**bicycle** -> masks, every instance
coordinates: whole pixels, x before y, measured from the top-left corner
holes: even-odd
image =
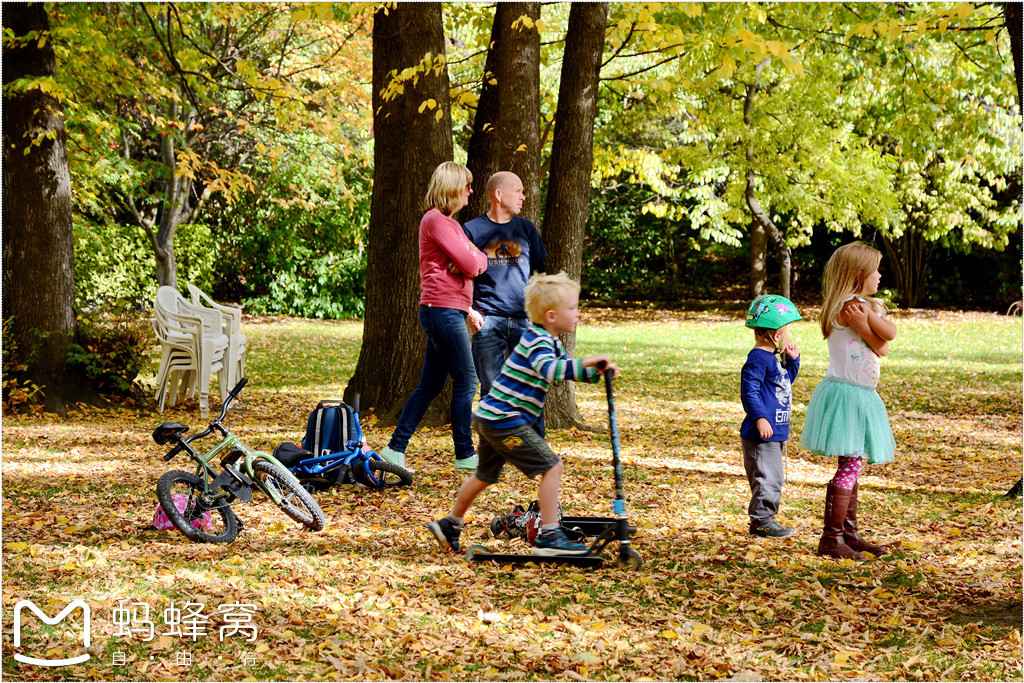
[[[310,451],[289,443],[283,443],[274,450],[274,457],[282,464],[299,480],[304,489],[313,494],[327,489],[338,484],[352,483],[371,488],[407,487],[413,483],[413,472],[386,461],[365,443],[359,419],[359,395],[355,394],[352,407],[343,405],[347,417],[349,439],[341,446],[342,450],[332,453],[325,448],[319,456]],[[321,401],[320,405],[341,401]]]
[[[220,414],[205,430],[187,438],[182,437],[190,427],[176,422],[164,422],[153,430],[152,438],[158,445],[175,444],[163,459],[167,461],[184,452],[196,463],[195,474],[176,469],[160,476],[156,489],[158,499],[167,517],[177,529],[193,542],[231,543],[241,528],[241,521],[231,508],[238,502],[250,503],[254,489],[261,490],[293,520],[314,531],[321,531],[327,524],[323,512],[311,496],[277,459],[268,453],[250,450],[222,424],[228,409],[247,383],[248,378],[242,378],[223,402]],[[205,453],[198,453],[191,443],[215,432],[220,432],[221,440]],[[178,509],[174,496],[187,499],[183,510]],[[219,456],[222,470],[218,472],[212,463]]]

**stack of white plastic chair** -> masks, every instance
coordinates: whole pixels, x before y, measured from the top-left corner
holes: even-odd
[[[222,402],[231,388],[228,382],[228,370],[225,358],[229,344],[229,338],[222,330],[221,314],[213,309],[194,305],[179,294],[175,287],[163,286],[158,290],[154,305],[154,326],[163,349],[160,369],[158,373],[156,398],[161,412],[167,399],[173,407],[179,394],[179,382],[186,398],[198,393],[201,414],[205,418],[209,413],[210,384],[213,374],[217,375]]]
[[[198,339],[199,335],[197,331],[201,326],[199,319],[191,316],[182,316],[165,310],[158,304],[154,304],[153,329],[162,348],[162,352],[157,381],[156,401],[159,405],[159,411],[163,412],[165,403],[174,407],[179,395],[179,383],[183,399],[191,396],[194,391],[199,368],[200,345]]]
[[[244,375],[245,367],[246,337],[241,331],[241,310],[235,307],[218,304],[196,286],[188,283],[188,290],[190,294],[192,303],[197,306],[206,306],[219,312],[222,317],[222,329],[224,334],[228,335],[229,343],[225,362],[228,368],[227,381],[229,388],[234,386]]]

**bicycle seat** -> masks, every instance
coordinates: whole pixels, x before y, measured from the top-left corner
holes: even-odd
[[[188,431],[189,427],[176,422],[164,422],[155,428],[152,434],[153,440],[159,445],[164,445],[171,441],[176,440],[184,433]]]
[[[307,450],[301,448],[290,442],[286,442],[281,444],[274,450],[273,455],[282,465],[289,469],[304,460],[313,458],[314,454]]]

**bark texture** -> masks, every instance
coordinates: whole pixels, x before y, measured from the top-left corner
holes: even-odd
[[[417,321],[420,290],[418,262],[418,228],[422,213],[422,202],[431,173],[441,162],[452,159],[451,124],[447,67],[432,68],[405,82],[403,92],[391,97],[386,87],[401,70],[420,64],[427,52],[434,58],[445,53],[440,3],[402,3],[376,12],[374,17],[373,40],[374,181],[369,232],[366,310],[363,339],[357,366],[344,394],[347,401],[359,392],[364,410],[373,410],[387,423],[393,423],[418,380],[422,366],[425,337]],[[423,424],[446,418],[448,390],[438,398]],[[440,118],[436,110],[417,111],[427,98],[438,102]]]
[[[767,275],[767,241],[764,227],[756,220],[752,220],[750,227],[750,266],[751,300],[766,293]]]
[[[1022,23],[1024,19],[1022,15],[1022,4],[1018,2],[1004,2],[1003,7],[1005,24],[1009,35],[1014,66],[1018,102],[1020,106],[1022,99],[1022,87],[1022,57]]]
[[[764,235],[774,248],[779,262],[779,294],[787,298],[791,298],[791,252],[782,233],[761,205],[756,192],[756,174],[753,169],[754,153],[752,148],[748,147],[746,152],[747,168],[745,175],[745,201],[751,212],[752,219],[762,230]],[[759,87],[759,78],[763,68],[768,62],[764,60],[756,66],[754,82],[748,85],[744,105],[744,124],[748,127],[752,126],[752,116],[756,94]],[[752,237],[752,266],[754,258]],[[750,277],[755,278],[753,269]]]
[[[548,253],[547,268],[550,273],[564,272],[575,280],[581,276],[584,232],[589,213],[589,196],[593,162],[593,132],[597,109],[597,100],[602,52],[609,5],[605,3],[581,3],[572,4],[569,16],[552,147],[543,232],[543,236]],[[559,382],[552,386],[547,399],[545,419],[548,427],[556,429],[584,425],[576,404],[574,382]],[[563,336],[562,340],[571,356],[575,351],[575,334]]]
[[[64,413],[64,399],[74,400],[81,388],[66,372],[66,353],[75,331],[74,299],[75,294],[71,187],[67,161],[66,140],[63,115],[59,101],[37,88],[3,95],[3,318],[13,317],[12,336],[19,362],[27,364],[30,376],[44,388],[48,410]],[[56,73],[55,57],[49,39],[40,46],[39,33],[49,38],[48,17],[43,3],[15,3],[3,7],[3,28],[18,37],[37,31],[34,39],[3,47],[3,88],[20,78],[53,77]]]
[[[1024,92],[1022,82],[1022,38],[1022,22],[1024,22],[1024,14],[1022,14],[1022,4],[1018,2],[1005,2],[1003,6],[1005,24],[1008,30],[1013,58],[1015,78],[1017,89],[1018,106],[1021,107]],[[1022,478],[1007,492],[1006,497],[1020,497],[1024,488],[1024,478]]]
[[[535,25],[540,16],[540,3],[503,2],[497,4],[485,66],[485,71],[472,135],[469,143],[467,164],[474,176],[474,193],[462,215],[463,222],[488,211],[489,204],[485,189],[488,178],[497,171],[512,171],[522,179],[526,196],[521,215],[535,223],[540,219],[540,120],[539,89],[540,37]]]

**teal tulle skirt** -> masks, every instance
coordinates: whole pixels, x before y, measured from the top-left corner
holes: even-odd
[[[817,455],[863,457],[868,464],[893,462],[895,453],[895,444],[886,409],[877,391],[858,385],[826,378],[815,388],[808,406],[800,443],[801,447]]]

